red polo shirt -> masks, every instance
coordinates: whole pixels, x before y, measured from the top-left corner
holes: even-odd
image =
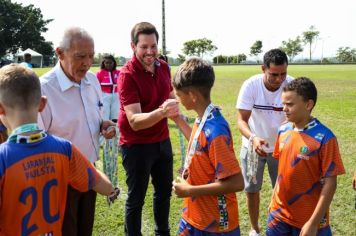
[[[121,68],[118,83],[118,90],[120,97],[120,103],[121,103],[119,115],[118,124],[120,131],[120,144],[145,144],[163,141],[169,137],[167,119],[163,119],[150,128],[137,131],[132,130],[127,118],[124,108],[125,106],[136,103],[140,103],[142,112],[145,113],[150,112],[158,108],[165,100],[169,98],[169,95],[172,90],[170,71],[168,65],[164,61],[157,59],[155,63],[155,72],[154,74],[146,70],[134,55],[130,61]]]

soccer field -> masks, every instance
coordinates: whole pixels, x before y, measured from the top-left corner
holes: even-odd
[[[331,205],[330,216],[333,233],[337,236],[348,236],[356,235],[356,215],[355,202],[356,192],[352,190],[351,179],[356,168],[356,97],[356,65],[289,65],[288,74],[294,77],[305,76],[311,78],[316,84],[318,91],[318,100],[313,115],[332,130],[337,137],[341,152],[343,162],[346,169],[346,174],[338,177],[338,186]],[[260,66],[215,66],[216,80],[212,92],[212,100],[214,104],[222,107],[222,113],[230,124],[234,140],[236,157],[238,158],[241,141],[241,137],[237,127],[235,103],[242,82],[249,77],[257,73],[261,73]],[[119,185],[124,190],[118,201],[108,208],[104,196],[98,196],[94,229],[94,235],[124,235],[124,207],[126,194],[125,174],[121,164],[121,157],[119,157]],[[152,208],[152,186],[150,186],[147,194],[142,217],[142,231],[144,235],[154,235],[154,228]],[[267,210],[271,195],[270,181],[266,172],[261,194],[260,217],[260,224],[264,232],[267,222]],[[245,198],[245,194],[242,192],[238,194],[241,235],[247,235],[249,230],[249,222]],[[181,211],[181,200],[172,195],[171,204],[170,222],[172,235],[176,234]],[[174,164],[175,176],[181,164],[181,158],[177,128],[170,122],[170,131],[174,153]],[[187,112],[182,108],[183,113],[193,120],[196,115],[192,112]],[[39,76],[49,69],[35,69]],[[99,68],[91,68],[94,73]],[[177,69],[172,67],[172,74]]]

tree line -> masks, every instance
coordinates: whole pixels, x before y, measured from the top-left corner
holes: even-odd
[[[27,6],[17,3],[12,3],[11,0],[0,0],[0,59],[9,53],[16,54],[19,49],[23,50],[30,48],[42,54],[44,58],[44,66],[53,62],[54,54],[53,43],[45,40],[42,34],[48,31],[47,25],[54,19],[44,19],[40,9],[31,4]],[[317,43],[320,32],[316,30],[315,26],[310,26],[310,28],[299,36],[293,39],[288,39],[281,43],[280,49],[284,50],[292,63],[296,56],[304,50],[303,46],[308,46],[309,50],[309,61],[312,61],[312,46]],[[169,58],[174,63],[180,63],[186,59],[186,57],[195,56],[202,57],[211,56],[218,48],[210,39],[204,38],[186,41],[183,45],[182,54],[178,54],[178,58]],[[213,63],[220,64],[237,64],[242,63],[247,60],[247,55],[243,53],[236,55],[218,55],[213,58]],[[356,62],[356,49],[348,47],[340,47],[336,53],[336,60],[339,62]],[[262,53],[263,43],[261,40],[256,40],[250,48],[249,56],[255,56],[258,63],[258,56]],[[94,63],[99,65],[102,55],[98,54],[95,58]],[[118,57],[118,64],[125,63],[124,57]],[[325,58],[321,58],[321,63],[329,61]]]

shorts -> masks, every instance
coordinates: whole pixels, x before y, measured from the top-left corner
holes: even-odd
[[[299,236],[300,234],[301,229],[290,225],[284,222],[277,219],[270,213],[269,212],[268,220],[268,224],[266,232],[266,236]],[[330,225],[327,226],[319,229],[317,233],[317,236],[332,236]]]
[[[252,193],[256,193],[260,191],[262,186],[263,181],[263,177],[265,165],[267,163],[269,175],[271,180],[272,185],[272,189],[274,187],[278,173],[278,160],[272,157],[272,153],[267,153],[267,157],[263,157],[257,156],[259,157],[258,162],[258,166],[256,175],[257,183],[255,184],[249,181],[248,182],[247,171],[247,157],[248,149],[245,147],[241,147],[240,157],[242,173],[243,175],[245,187],[245,192]]]
[[[200,230],[194,227],[187,222],[183,219],[180,219],[179,225],[178,236],[203,236],[201,235],[208,236],[240,236],[240,230],[239,226],[233,230],[228,232],[220,232],[222,233],[216,232],[209,232]]]

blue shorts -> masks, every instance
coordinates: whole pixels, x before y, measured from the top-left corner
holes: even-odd
[[[242,146],[241,148],[240,155],[241,166],[244,182],[245,188],[245,192],[252,193],[256,193],[260,191],[262,186],[263,181],[263,177],[265,165],[266,163],[268,167],[268,170],[272,185],[272,187],[274,187],[278,173],[278,160],[272,157],[272,153],[268,153],[266,157],[261,157],[259,156],[258,162],[258,166],[256,175],[257,183],[255,184],[251,182],[248,181],[247,172],[247,156],[248,150],[247,148]]]
[[[227,232],[222,232],[220,233],[203,231],[195,228],[183,219],[180,219],[179,226],[178,235],[181,236],[240,236],[240,230],[239,226],[235,229],[231,231]]]
[[[266,232],[266,236],[299,236],[300,234],[301,229],[290,225],[284,222],[277,219],[271,214],[269,214],[268,219],[268,226]],[[332,236],[332,234],[330,226],[329,225],[327,226],[319,229],[317,233],[317,236]],[[272,223],[270,222],[275,221]]]

